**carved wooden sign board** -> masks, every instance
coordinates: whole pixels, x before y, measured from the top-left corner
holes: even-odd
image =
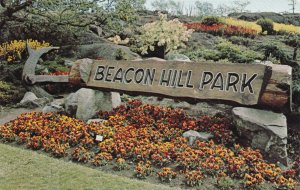
[[[152,94],[171,97],[186,97],[204,100],[220,100],[231,101],[246,105],[253,105],[266,106],[273,109],[291,111],[292,92],[292,67],[285,65],[270,64],[266,65],[254,64],[227,64],[207,63],[159,61],[150,60],[144,61],[103,61],[88,59],[77,60],[73,65],[68,76],[35,75],[35,68],[41,55],[59,47],[50,47],[33,50],[27,44],[27,48],[30,55],[24,66],[22,77],[23,81],[31,86],[37,83],[53,82],[58,83],[71,83],[91,87],[115,91],[134,92],[151,95]]]
[[[140,92],[152,94],[159,94],[174,97],[185,97],[201,99],[222,100],[232,101],[246,105],[253,105],[258,104],[263,86],[266,69],[265,65],[250,65],[228,64],[204,64],[189,62],[174,62],[144,61],[100,61],[94,60],[90,68],[84,70],[89,71],[86,86],[133,92]]]

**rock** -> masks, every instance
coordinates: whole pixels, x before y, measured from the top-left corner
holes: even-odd
[[[191,61],[187,56],[182,54],[178,54],[168,53],[165,57],[166,60],[171,61],[180,61],[191,62]]]
[[[82,58],[99,59],[116,60],[116,55],[121,51],[123,52],[123,56],[124,56],[129,60],[133,60],[140,57],[139,55],[133,52],[129,49],[129,47],[113,44],[113,43],[106,42],[104,43],[97,43],[93,44],[85,45],[78,46],[77,50],[77,58],[81,59]]]
[[[150,60],[151,61],[160,61],[164,62],[167,60],[156,57],[151,57],[149,58],[144,59],[148,61]]]
[[[56,104],[52,104],[50,105],[46,105],[42,110],[43,113],[53,112],[54,113],[61,113],[65,110],[64,109],[62,106],[54,105]]]
[[[250,147],[259,149],[265,154],[273,161],[278,161],[286,165],[288,164],[287,151],[287,122],[286,117],[282,114],[274,113],[274,112],[255,109],[249,108],[238,107],[233,109],[233,120],[243,144]]]
[[[89,31],[81,33],[78,37],[79,44],[83,45],[84,44],[90,44],[101,43],[105,43],[108,41],[105,38],[101,37],[97,34],[92,31]],[[102,34],[102,31],[101,32]]]
[[[65,66],[71,67],[74,63],[72,60],[65,60],[64,63]]]
[[[120,95],[118,93],[106,92],[102,92],[97,90],[82,88],[75,93],[70,94],[65,100],[65,110],[67,114],[71,115],[75,115],[77,119],[86,120],[93,118],[91,117],[95,116],[98,111],[110,111],[121,103]]]
[[[63,98],[59,99],[54,99],[52,103],[51,101],[51,104],[59,106],[62,106],[63,107],[65,103],[65,99]]]
[[[87,122],[87,124],[95,123],[99,123],[102,124],[108,120],[100,119],[89,119]]]
[[[17,106],[19,107],[34,108],[39,107],[43,107],[48,103],[51,101],[49,99],[45,97],[41,98],[37,98],[37,97],[34,93],[30,92],[26,92],[23,98]]]
[[[37,99],[38,99],[36,95],[34,93],[30,92],[26,92],[23,98],[20,102],[20,104],[23,104],[29,101],[33,101]]]
[[[213,138],[213,135],[209,133],[202,132],[198,132],[193,130],[188,130],[190,131],[187,131],[183,133],[183,137],[188,138],[189,138],[189,145],[192,146],[195,140],[198,139],[202,140],[203,141],[207,141],[212,138]]]
[[[45,97],[49,99],[49,100],[53,100],[53,96],[44,90],[43,88],[38,85],[35,85],[31,86],[26,86],[27,89],[33,93],[39,98],[41,98]]]

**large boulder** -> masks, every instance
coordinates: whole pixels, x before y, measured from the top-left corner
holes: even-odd
[[[275,113],[271,111],[267,111],[249,108],[237,107],[233,109],[233,120],[242,141],[244,145],[259,149],[273,161],[278,161],[286,165],[288,164],[287,149],[287,122],[286,118],[283,114]]]
[[[69,95],[65,100],[65,112],[70,115],[75,116],[77,118],[85,121],[92,118],[96,115],[97,111],[111,111],[115,106],[116,108],[119,104],[120,106],[121,101],[119,93],[111,92],[104,92],[96,90],[84,88],[82,88],[76,92]]]
[[[180,61],[191,62],[191,60],[187,56],[183,54],[169,53],[165,56],[165,58],[166,60],[171,61]]]
[[[129,49],[129,47],[118,45],[111,43],[108,42],[104,43],[98,43],[86,45],[79,45],[76,51],[77,53],[77,58],[81,59],[82,58],[98,59],[115,60],[117,59],[117,57],[123,56],[123,59],[133,60],[140,57],[139,55],[133,52]]]
[[[20,103],[17,104],[18,107],[32,108],[36,108],[38,107],[42,108],[43,107],[50,102],[50,101],[51,100],[46,97],[39,98],[32,92],[26,92],[23,98],[20,102]]]

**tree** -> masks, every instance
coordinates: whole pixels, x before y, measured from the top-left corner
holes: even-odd
[[[191,4],[189,5],[186,7],[185,6],[185,11],[187,16],[192,16],[194,13],[194,9],[195,11],[194,5]]]
[[[289,0],[290,2],[289,6],[291,6],[292,13],[294,14],[295,12],[296,0]]]
[[[197,1],[196,0],[195,5],[197,12],[197,14],[200,16],[206,16],[213,15],[214,13],[214,8],[213,4],[206,1],[202,2],[203,1]]]
[[[234,8],[233,8],[235,12],[240,13],[244,12],[246,8],[250,3],[250,0],[235,0],[234,2],[233,0],[233,4]]]
[[[160,11],[164,11],[174,15],[182,15],[184,10],[184,3],[180,1],[170,0],[154,0],[151,4],[152,7],[156,10]]]
[[[7,22],[13,20],[19,21],[23,21],[22,17],[19,17],[15,14],[23,10],[32,5],[33,1],[31,0],[27,0],[19,1],[21,0],[16,1],[12,0],[0,0],[0,29],[2,29]]]
[[[232,8],[225,4],[219,4],[215,10],[215,14],[219,16],[227,16],[232,10]]]

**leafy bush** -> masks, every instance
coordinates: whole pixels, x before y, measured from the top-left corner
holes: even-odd
[[[222,56],[220,52],[216,50],[212,50],[206,49],[208,50],[204,50],[203,53],[203,58],[207,60],[219,61],[221,58],[222,60],[221,56]]]
[[[221,59],[227,59],[232,62],[235,63],[250,63],[254,61],[256,59],[261,59],[263,58],[262,55],[254,51],[250,50],[244,50],[240,47],[242,46],[235,45],[228,41],[220,41],[222,42],[217,45],[217,49],[221,52]]]
[[[117,49],[114,56],[115,56],[116,60],[128,60],[129,58],[128,54],[123,50],[120,48],[118,49]]]
[[[293,59],[294,60],[298,59],[297,58],[297,52],[299,48],[300,50],[300,34],[296,35],[298,34],[289,33],[291,34],[285,36],[285,43],[290,46],[294,48]]]
[[[228,40],[234,44],[239,45],[247,46],[247,47],[251,44],[251,40],[250,39],[237,36],[233,36],[228,39]]]
[[[160,48],[161,54],[165,55],[167,53],[172,50],[175,50],[181,47],[186,48],[185,41],[186,43],[191,36],[193,30],[188,30],[186,26],[185,26],[177,19],[167,21],[167,16],[160,13],[160,19],[154,22],[145,24],[141,29],[141,34],[137,36],[137,40],[139,48],[139,51],[143,54],[147,54],[150,52],[154,52]]]
[[[24,93],[20,92],[19,91],[18,87],[17,87],[11,83],[6,82],[2,81],[0,81],[0,105],[4,105],[13,103],[19,101],[22,97]]]
[[[273,57],[277,60],[279,60],[281,65],[282,64],[291,65],[292,63],[291,61],[292,59],[279,45],[275,44],[262,44],[257,47],[257,50],[262,51],[264,55],[264,60],[268,60]]]
[[[205,16],[207,17],[203,17],[201,20],[201,22],[202,24],[210,26],[222,23],[220,18],[215,16]]]
[[[257,22],[257,24],[261,26],[262,30],[262,34],[263,33],[266,31],[268,35],[270,35],[274,33],[274,28],[273,21],[270,19],[259,19]]]

